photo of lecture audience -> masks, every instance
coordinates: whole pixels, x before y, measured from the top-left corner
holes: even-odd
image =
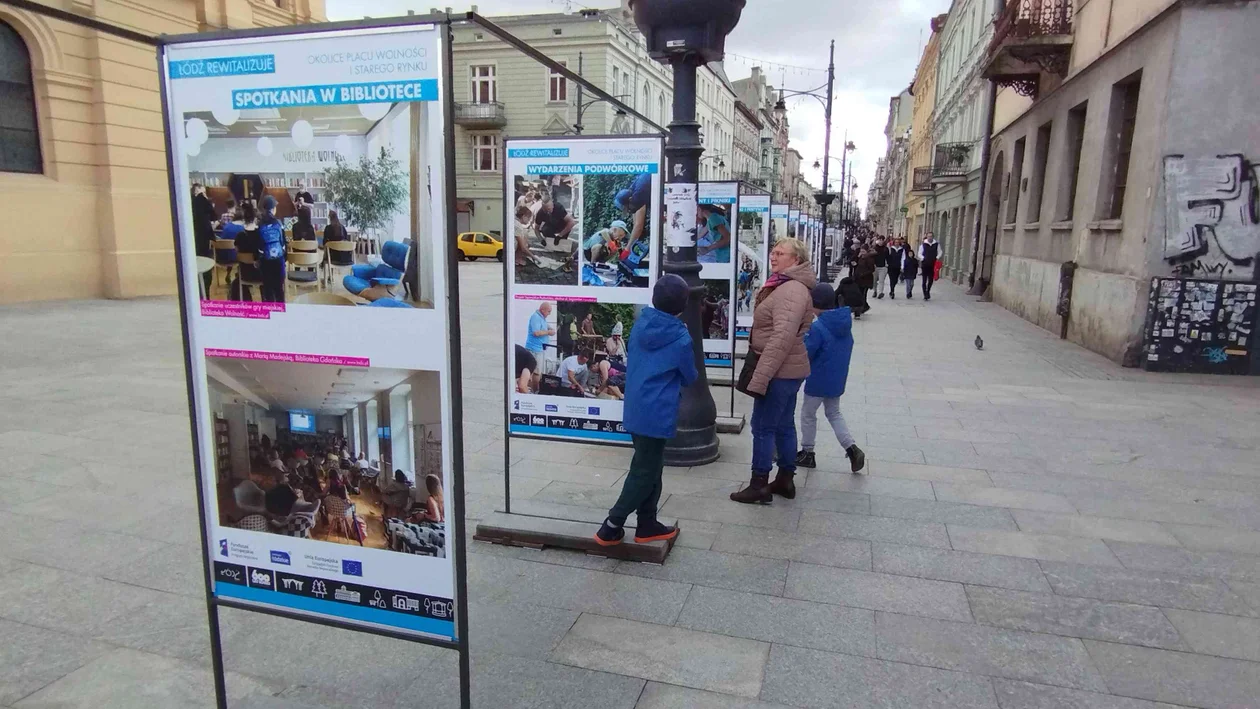
[[[446,556],[446,517],[438,372],[285,363],[212,357],[206,359],[214,441],[214,464],[220,525],[246,530],[437,557]]]

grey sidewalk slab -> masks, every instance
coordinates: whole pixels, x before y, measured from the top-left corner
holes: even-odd
[[[105,643],[87,640],[75,636],[6,620],[0,620],[0,674],[0,706],[7,706],[59,679],[115,648]]]
[[[1018,527],[1007,509],[950,502],[919,500],[885,497],[871,498],[871,515],[875,516],[959,525],[970,527],[1017,531]]]
[[[880,660],[861,658],[787,646],[774,645],[766,671],[766,682],[760,697],[764,700],[781,702],[797,707],[825,709],[959,709],[997,709],[991,682],[987,677]]]
[[[1109,541],[1108,546],[1127,568],[1164,571],[1186,574],[1203,574],[1247,582],[1260,582],[1260,556],[1221,551],[1200,551],[1160,546]]]
[[[1260,555],[1260,532],[1239,530],[1223,530],[1219,528],[1201,526],[1166,524],[1168,531],[1185,547],[1202,551],[1223,551],[1256,555]],[[1129,541],[1144,541],[1142,540],[1125,540]]]
[[[949,548],[949,541],[944,524],[919,522],[872,516],[852,515],[805,509],[801,514],[799,531],[805,534],[907,544],[940,548]]]
[[[469,587],[477,586],[485,590],[487,602],[531,604],[643,621],[669,624],[674,622],[690,589],[689,584],[637,577],[624,574],[602,572],[479,554],[469,560]]]
[[[782,595],[788,571],[788,560],[681,548],[675,548],[661,565],[630,562],[621,562],[614,572],[647,579],[662,580],[771,595]]]
[[[1052,494],[986,486],[960,485],[948,483],[934,482],[932,486],[936,494],[936,499],[943,501],[1015,509],[1026,509],[1073,514],[1077,509],[1064,497]]]
[[[1260,620],[1192,611],[1167,609],[1165,614],[1195,653],[1260,662]]]
[[[936,499],[930,482],[923,480],[906,479],[861,475],[855,475],[847,471],[836,473],[820,472],[816,471],[809,478],[806,489],[811,490],[835,490],[867,494],[930,500]]]
[[[1244,661],[1092,641],[1085,641],[1091,656],[1102,674],[1111,692],[1121,695],[1211,709],[1236,709],[1253,705],[1260,696],[1260,664]]]
[[[886,613],[876,613],[876,628],[879,658],[944,669],[1100,691],[1106,688],[1080,640],[1035,633]]]
[[[1155,607],[1060,596],[1050,593],[1033,593],[973,586],[967,586],[967,593],[976,622],[1000,627],[1079,638],[1085,638],[1176,650],[1190,650],[1163,612]]]
[[[754,699],[749,699],[649,681],[644,688],[635,709],[791,709],[786,705],[769,703]]]
[[[211,709],[215,706],[213,679],[208,667],[158,655],[126,649],[118,649],[101,656],[13,705],[18,709],[50,709],[56,707],[92,706],[101,709],[169,709],[173,707],[201,707]],[[265,683],[234,673],[228,679],[228,702],[233,703],[247,695],[267,689]]]
[[[839,539],[828,536],[818,536],[728,524],[721,527],[713,544],[712,551],[805,562],[815,564],[865,570],[871,570],[871,543],[863,540]]]
[[[1040,562],[1041,567],[1054,592],[1060,595],[1082,597],[1218,613],[1248,617],[1260,615],[1221,580],[1209,577],[1064,563]]]
[[[725,635],[854,655],[875,656],[875,611],[813,602],[715,589],[698,586],[692,590],[676,624],[680,627]]]
[[[1119,562],[1104,543],[1100,541],[1054,535],[979,529],[949,525],[949,535],[952,546],[955,550],[1012,556],[1051,561],[1060,561],[1087,564],[1121,566]]]
[[[1032,591],[1052,591],[1036,561],[1029,559],[901,545],[874,543],[872,571],[930,579]]]
[[[994,684],[1000,709],[1179,709],[1172,705],[1112,695],[1004,679],[995,679]]]
[[[835,568],[792,562],[789,570],[786,597],[874,610],[880,610],[950,620],[970,621],[971,615],[964,590],[960,584],[879,573]]]
[[[584,614],[550,655],[551,661],[564,664],[751,698],[757,697],[761,689],[763,670],[770,646],[762,642],[600,616]]]
[[[1178,539],[1158,523],[1087,516],[1076,514],[1059,514],[1026,510],[1011,510],[1020,531],[1098,539],[1180,546]]]

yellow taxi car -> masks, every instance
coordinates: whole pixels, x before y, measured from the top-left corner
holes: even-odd
[[[498,238],[490,234],[482,232],[467,232],[459,234],[457,243],[460,260],[475,260],[480,257],[493,258],[504,261],[504,245]]]

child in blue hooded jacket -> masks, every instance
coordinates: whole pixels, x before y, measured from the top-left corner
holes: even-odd
[[[836,307],[836,294],[830,285],[821,282],[811,291],[815,319],[805,338],[811,373],[805,382],[801,417],[802,449],[795,460],[799,467],[816,468],[814,448],[817,426],[817,411],[820,405],[824,408],[825,415],[850,461],[852,473],[857,473],[863,469],[865,457],[850,432],[839,407],[839,399],[845,392],[854,342],[852,331],[853,316],[849,307]]]
[[[698,378],[690,333],[679,316],[686,307],[689,291],[685,281],[677,275],[667,274],[658,280],[653,293],[653,307],[645,308],[636,319],[628,343],[625,399],[623,409],[623,426],[632,436],[634,454],[622,492],[594,538],[602,546],[617,545],[624,539],[624,523],[632,511],[637,512],[636,543],[675,539],[678,527],[667,527],[657,520],[657,506],[661,497],[665,442],[675,435],[681,392]]]

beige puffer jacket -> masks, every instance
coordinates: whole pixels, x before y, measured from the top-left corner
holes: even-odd
[[[818,283],[811,263],[803,263],[790,268],[783,273],[791,280],[779,285],[755,308],[750,337],[750,347],[761,355],[749,387],[752,392],[764,394],[772,378],[803,379],[810,375],[809,361],[803,338],[813,322],[811,289]]]

